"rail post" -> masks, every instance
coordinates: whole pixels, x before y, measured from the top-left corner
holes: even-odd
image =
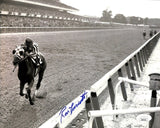
[[[140,70],[138,64],[137,55],[134,55],[134,60],[137,73],[138,77],[140,77]]]
[[[111,77],[108,81],[108,85],[110,97],[113,110],[114,108],[114,104],[115,100],[114,102],[115,96],[114,90],[113,87],[112,81]]]
[[[100,106],[98,100],[98,98],[96,92],[91,92],[90,101],[88,100],[87,107],[88,108],[94,110],[100,110]],[[104,127],[103,124],[102,117],[98,117],[94,119],[94,124],[93,125],[94,127],[92,128],[103,128]],[[90,106],[88,103],[90,102]]]
[[[130,67],[133,80],[136,80],[136,76],[134,68],[132,59],[130,59],[129,62]]]
[[[121,82],[121,89],[123,97],[124,100],[127,101],[127,93],[125,87],[124,82]],[[119,77],[123,77],[123,75],[121,69],[119,69],[118,72]]]
[[[151,44],[151,40],[148,45],[149,53],[149,57],[151,54],[152,50],[151,47],[152,49]]]
[[[144,63],[146,64],[147,63],[147,59],[145,49],[145,45],[143,49],[142,49],[144,57]]]
[[[138,60],[140,67],[141,71],[143,71],[142,60],[140,54],[140,52],[138,52],[137,56],[138,54]]]
[[[148,44],[144,47],[146,47],[146,51],[147,59],[148,60],[150,55],[150,51],[149,44]]]
[[[160,124],[159,126],[160,118],[160,112],[156,112],[155,115],[154,120],[154,124],[153,122],[152,128],[159,128]],[[160,107],[160,98],[157,105],[157,107]]]
[[[151,41],[150,45],[151,43],[151,53],[155,47],[155,46],[157,43],[156,37],[154,37]]]
[[[147,61],[146,50],[146,47],[144,47],[143,50],[145,63],[146,65]]]
[[[152,48],[152,43],[151,45],[152,41],[149,42],[149,44],[150,54],[151,56]]]
[[[91,103],[91,98],[88,98],[86,101],[86,111],[88,120],[90,120],[90,117],[88,116],[88,112],[92,110],[93,110]],[[91,121],[94,122],[92,124],[92,128],[97,128],[96,121],[95,120]]]
[[[134,79],[133,78],[131,75],[128,63],[128,61],[125,65],[126,70],[128,78],[130,79]],[[133,84],[130,83],[131,92],[132,91],[134,91]]]
[[[143,49],[140,50],[140,55],[142,66],[142,71],[145,66],[145,61],[143,51]]]
[[[150,103],[150,107],[155,107],[156,106],[157,98],[157,94],[156,90],[152,90],[151,99]],[[153,128],[152,127],[154,121],[154,117],[155,113],[151,113],[150,115],[152,118],[149,123],[149,128]]]
[[[142,65],[144,68],[145,64],[144,59],[144,55],[142,51],[142,48],[140,51],[140,54],[142,62]]]
[[[150,103],[150,107],[155,107],[157,104],[157,90],[160,90],[160,74],[158,73],[151,73],[153,74],[149,74],[150,78],[149,85],[150,83],[149,88],[151,91],[152,89],[151,99]],[[151,113],[150,116],[151,114],[152,119],[149,123],[149,128],[152,128],[153,124],[155,119],[154,120],[155,116],[155,113]]]

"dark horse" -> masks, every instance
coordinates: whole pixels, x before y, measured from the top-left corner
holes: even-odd
[[[25,95],[23,92],[25,84],[26,84],[27,82],[28,86],[26,89],[27,94],[26,94],[26,98],[28,98],[31,105],[35,104],[34,103],[33,100],[31,96],[31,89],[34,83],[34,78],[37,73],[38,73],[38,80],[36,87],[35,96],[37,92],[40,87],[42,79],[43,79],[44,72],[46,68],[46,64],[47,66],[45,59],[42,55],[40,55],[42,62],[42,63],[38,68],[38,72],[37,71],[35,63],[32,61],[32,57],[26,54],[24,50],[21,46],[18,46],[17,48],[13,50],[13,64],[16,68],[17,64],[19,68],[18,69],[18,77],[20,81],[20,95],[23,96]]]
[[[143,33],[143,37],[145,40],[146,35],[146,31],[144,29]]]

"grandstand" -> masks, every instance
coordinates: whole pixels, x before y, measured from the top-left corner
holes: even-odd
[[[60,0],[1,0],[0,3],[0,33],[17,32],[27,32],[50,31],[65,30],[94,29],[100,29],[118,27],[128,27],[132,27],[132,25],[124,24],[100,22],[98,17],[84,16],[76,15],[75,12],[80,10],[60,2]]]
[[[79,10],[75,8],[62,3],[58,0],[44,0],[46,1],[40,0],[1,0],[0,5],[0,27],[73,27],[86,26],[90,25],[88,23],[96,19],[94,18],[92,18],[75,15],[69,12],[74,12]]]

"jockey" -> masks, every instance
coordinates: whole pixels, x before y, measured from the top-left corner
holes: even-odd
[[[42,62],[42,61],[40,57],[40,52],[39,51],[38,44],[34,42],[29,38],[26,38],[25,43],[23,45],[24,51],[25,49],[26,54],[30,55],[33,59],[33,60],[36,64],[38,66],[43,63]]]

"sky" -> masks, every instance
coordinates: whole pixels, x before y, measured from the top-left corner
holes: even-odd
[[[149,18],[160,18],[160,0],[60,0],[61,2],[76,8],[79,9],[79,13],[78,11],[77,14],[82,15],[92,16],[101,17],[102,15],[103,10],[105,10],[107,9],[112,11],[113,18],[116,14],[122,14],[125,16],[136,16],[144,18],[148,17]]]

